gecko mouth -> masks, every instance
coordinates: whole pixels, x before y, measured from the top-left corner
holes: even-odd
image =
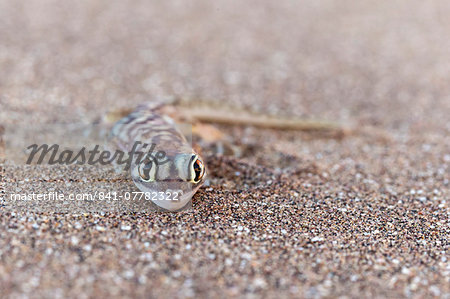
[[[173,211],[181,210],[190,205],[190,201],[197,190],[200,186],[180,179],[173,179],[160,181],[148,182],[143,182],[138,179],[134,182],[140,190],[145,193],[146,196],[152,199],[151,202],[157,206],[166,210]]]
[[[144,192],[165,192],[169,190],[174,190],[181,191],[184,193],[189,193],[194,190],[195,190],[198,185],[191,182],[187,181],[177,178],[169,179],[148,182],[143,182],[138,179],[133,180],[138,187],[138,188]]]

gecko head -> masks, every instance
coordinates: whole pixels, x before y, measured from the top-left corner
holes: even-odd
[[[134,165],[131,170],[133,180],[137,187],[143,192],[163,192],[165,199],[155,201],[154,203],[161,207],[170,210],[178,210],[186,205],[204,181],[206,174],[206,168],[200,156],[195,153],[179,153],[172,155],[168,155],[166,160],[162,161],[158,161],[151,158],[147,158],[140,163]],[[176,192],[178,195],[174,197],[173,192]]]

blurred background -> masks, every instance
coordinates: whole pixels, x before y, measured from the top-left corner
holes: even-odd
[[[74,2],[46,1],[0,1],[0,58],[1,120],[8,122],[37,118],[41,121],[71,121],[95,117],[112,108],[133,105],[152,99],[171,96],[231,103],[240,103],[257,111],[321,118],[354,124],[365,123],[404,131],[411,128],[424,130],[445,123],[448,129],[450,58],[449,18],[450,4],[446,1],[284,1],[166,1],[162,2],[134,1],[78,1]]]
[[[319,297],[323,296],[372,297],[449,297],[448,220],[450,152],[450,2],[409,0],[375,1],[320,0],[314,1],[206,1],[21,1],[0,0],[0,127],[36,128],[36,124],[90,123],[114,109],[132,108],[143,102],[172,97],[184,99],[194,105],[205,100],[220,105],[235,106],[265,114],[331,121],[351,129],[351,133],[340,139],[273,130],[219,127],[233,144],[246,145],[247,152],[239,156],[220,157],[209,151],[206,156],[210,181],[194,197],[193,210],[185,214],[107,215],[42,213],[17,214],[0,205],[0,296],[84,297],[139,296],[213,297],[257,294],[272,297]],[[90,192],[134,187],[130,181],[96,168],[21,166],[7,164],[0,155],[0,181],[13,190],[40,192],[51,190]]]

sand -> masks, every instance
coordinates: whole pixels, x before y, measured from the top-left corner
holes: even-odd
[[[291,131],[219,126],[237,155],[218,155],[214,146],[201,143],[210,178],[195,196],[192,209],[182,213],[109,212],[61,213],[48,207],[40,211],[15,209],[5,204],[0,207],[0,297],[253,297],[284,297],[399,298],[450,297],[449,241],[450,81],[450,6],[447,1],[385,1],[357,3],[353,1],[280,1],[173,1],[169,3],[141,1],[80,1],[70,4],[57,1],[0,1],[0,124],[5,128],[32,128],[39,124],[90,123],[110,110],[133,107],[142,102],[178,96],[194,103],[201,100],[241,107],[266,114],[335,121],[351,131],[341,138]],[[19,192],[126,190],[134,187],[125,177],[97,167],[61,167],[12,165],[4,154],[0,164],[2,189]]]

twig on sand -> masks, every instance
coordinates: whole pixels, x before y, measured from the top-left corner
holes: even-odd
[[[229,125],[246,126],[252,126],[262,128],[285,130],[314,131],[331,131],[342,130],[339,124],[327,121],[317,120],[311,120],[293,119],[265,116],[259,116],[247,114],[225,114],[219,111],[207,111],[195,110],[190,112],[191,118],[201,122]]]
[[[229,106],[202,100],[194,101],[179,100],[172,103],[171,108],[167,108],[166,112],[178,119],[180,118],[192,123],[198,122],[220,124],[232,126],[251,126],[260,128],[282,130],[291,130],[313,132],[329,132],[342,134],[346,135],[347,131],[341,125],[335,122],[310,119],[312,120],[294,118],[285,116],[274,116],[250,112],[244,108]]]

